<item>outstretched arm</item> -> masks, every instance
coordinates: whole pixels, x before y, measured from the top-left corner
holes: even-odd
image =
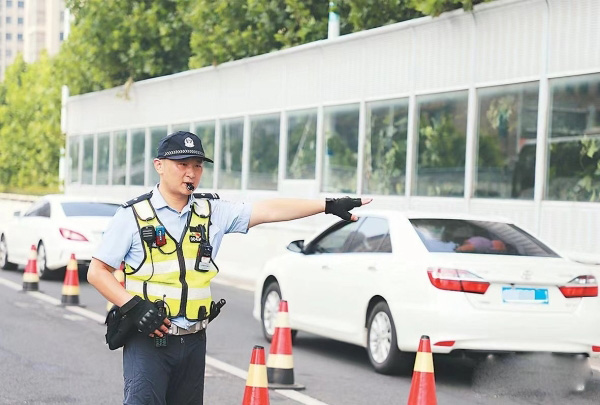
[[[356,221],[358,217],[347,212],[353,208],[372,202],[371,198],[354,199],[346,198],[332,199],[327,202],[323,200],[289,199],[272,199],[260,201],[253,204],[252,212],[250,217],[249,228],[264,223],[285,221],[302,218],[324,212],[332,213],[346,219]]]

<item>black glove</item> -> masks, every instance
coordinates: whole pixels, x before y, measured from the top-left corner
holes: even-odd
[[[145,334],[151,334],[163,324],[164,316],[160,314],[158,309],[155,304],[138,296],[134,296],[133,298],[121,307],[120,312],[124,315],[130,317],[138,331]]]
[[[350,210],[356,207],[360,207],[362,204],[361,198],[356,198],[344,197],[342,198],[326,198],[325,211],[326,214],[334,214],[347,221],[351,221],[351,215],[349,211]]]

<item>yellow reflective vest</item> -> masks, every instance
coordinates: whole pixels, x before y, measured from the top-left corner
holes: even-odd
[[[167,306],[167,313],[169,317],[183,316],[191,321],[200,320],[208,316],[212,299],[210,287],[210,283],[217,273],[218,269],[213,260],[197,263],[197,259],[202,238],[200,227],[204,227],[205,241],[209,241],[209,231],[211,209],[210,202],[204,199],[196,199],[192,204],[183,238],[180,243],[166,231],[166,244],[159,247],[153,242],[151,247],[142,240],[145,255],[144,259],[138,268],[134,268],[126,264],[125,271],[126,275],[125,288],[130,293],[151,301],[164,300]],[[131,205],[140,231],[144,226],[157,226],[162,225],[148,197]]]

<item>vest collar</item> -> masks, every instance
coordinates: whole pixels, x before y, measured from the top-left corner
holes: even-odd
[[[168,208],[175,212],[176,210],[169,206],[160,192],[157,183],[154,187],[152,191],[152,196],[150,199],[150,201],[155,210],[159,210],[164,208]],[[189,199],[187,204],[182,208],[181,214],[185,214],[191,210],[191,205],[194,201],[194,197],[192,194]]]

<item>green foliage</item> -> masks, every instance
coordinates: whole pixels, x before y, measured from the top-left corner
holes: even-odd
[[[251,137],[250,165],[249,188],[258,189],[276,189],[279,163],[279,134],[280,124],[279,115],[274,116],[268,116],[251,122]]]
[[[553,199],[573,201],[586,201],[595,202],[600,201],[600,137],[584,135],[580,141],[557,142],[551,142],[549,146],[550,150],[549,181],[549,197]]]
[[[419,135],[419,166],[425,168],[449,168],[464,167],[465,161],[465,134],[457,129],[454,122],[454,117],[449,113],[444,113],[436,117],[425,115],[422,120]]]
[[[458,128],[456,122],[458,112],[448,107],[421,112],[419,135],[418,176],[422,195],[435,196],[462,196],[464,187],[464,173],[466,142],[465,131]]]
[[[340,33],[347,33],[360,31],[390,24],[423,16],[421,12],[417,11],[411,5],[409,0],[340,0],[342,15]]]
[[[480,3],[488,2],[494,0],[410,0],[411,5],[414,9],[423,13],[423,14],[437,16],[443,12],[453,10],[461,7],[465,10],[472,10],[473,6]]]
[[[517,131],[518,117],[517,107],[518,103],[516,96],[512,94],[492,99],[489,107],[486,112],[486,117],[489,124],[489,129],[485,126],[479,138],[478,153],[479,164],[481,167],[494,168],[507,168],[510,162],[508,160],[511,156],[508,150],[503,152],[500,139],[505,139]]]
[[[192,56],[189,63],[191,69],[270,52],[276,50],[325,38],[327,29],[327,2],[316,0],[301,1],[297,0],[200,0],[193,3],[184,19],[188,25],[194,27],[191,39]]]
[[[385,108],[379,108],[372,111],[370,117],[370,132],[365,141],[364,160],[365,158],[363,191],[368,193],[381,194],[404,194],[405,171],[406,167],[408,112],[407,107],[389,106]]]
[[[211,65],[215,65],[228,61],[261,54],[326,38],[327,34],[329,6],[327,1],[319,0],[263,0],[199,0],[190,5],[189,13],[183,16],[188,25],[194,28],[191,37],[191,52],[190,67],[195,68]],[[340,33],[345,34],[414,18],[423,15],[409,6],[408,0],[339,0],[333,9],[340,14]]]
[[[66,0],[66,6],[70,8],[75,20],[68,40],[63,44],[58,59],[58,64],[65,73],[64,82],[70,86],[71,94],[78,94],[112,87],[135,81],[174,73],[187,70],[190,53],[190,39],[191,29],[182,17],[186,10],[187,1],[165,0],[130,0],[126,1],[80,0]]]
[[[358,131],[359,115],[358,106],[336,111],[326,112],[324,136],[326,141],[325,171],[327,179],[324,191],[355,192],[356,188],[356,169],[358,161]]]
[[[290,117],[288,122],[287,169],[286,177],[290,179],[315,179],[316,151],[317,113],[311,113]]]
[[[60,85],[55,82],[56,70],[47,55],[43,53],[37,62],[26,65],[20,54],[7,70],[2,92],[3,96],[0,107],[0,183],[5,187],[16,187],[20,188],[33,186],[54,187],[58,184],[58,165],[61,147],[65,144],[60,128],[60,118],[61,96]]]
[[[581,142],[579,169],[577,173],[579,180],[573,190],[576,195],[578,200],[596,201],[600,201],[600,139],[590,137],[585,135]]]

